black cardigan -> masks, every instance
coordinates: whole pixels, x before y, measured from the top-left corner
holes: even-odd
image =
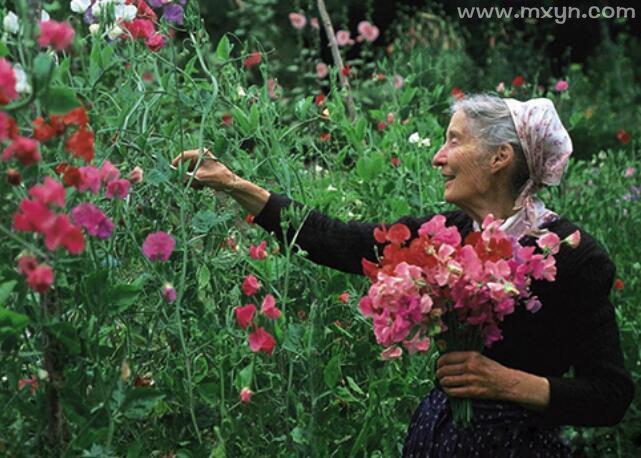
[[[574,250],[564,244],[556,256],[557,274],[555,282],[533,281],[532,290],[540,299],[543,308],[533,314],[520,307],[500,325],[504,339],[483,350],[483,354],[507,367],[546,377],[550,384],[550,404],[540,415],[542,423],[555,425],[599,426],[614,425],[620,421],[634,396],[634,384],[624,366],[614,308],[609,297],[615,274],[615,266],[607,254],[591,236],[563,217],[544,226],[563,238],[579,228],[582,242]],[[308,258],[314,262],[345,272],[363,275],[361,261],[363,257],[376,262],[374,247],[382,254],[383,245],[378,244],[373,237],[373,229],[379,224],[352,221],[345,223],[311,209],[295,243],[308,253]],[[291,240],[298,227],[289,227],[285,235],[281,229],[280,210],[293,202],[298,208],[303,205],[277,193],[271,193],[265,208],[255,217],[254,222],[275,235],[281,243]],[[455,225],[464,237],[472,228],[472,219],[461,211],[443,212],[448,226]],[[407,225],[415,238],[421,224],[435,215],[427,215],[421,218],[404,217],[395,222]],[[535,238],[526,236],[519,241],[524,245],[535,245]],[[574,378],[562,377],[571,365],[574,369]]]

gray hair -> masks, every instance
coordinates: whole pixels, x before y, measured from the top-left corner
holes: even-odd
[[[530,175],[528,166],[516,130],[510,111],[504,100],[497,96],[485,94],[473,94],[454,102],[451,107],[451,113],[462,110],[468,118],[470,131],[482,145],[484,153],[488,154],[496,150],[499,146],[507,143],[511,145],[515,154],[515,160],[512,167],[511,186],[512,195],[516,198],[525,184]]]

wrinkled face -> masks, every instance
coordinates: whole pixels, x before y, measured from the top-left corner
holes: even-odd
[[[464,112],[460,110],[453,114],[446,132],[445,142],[432,159],[432,166],[440,168],[445,180],[445,190],[444,197],[445,201],[452,203],[463,209],[475,207],[489,188],[491,174],[481,166],[479,159],[480,146],[475,137],[469,131],[467,118]]]

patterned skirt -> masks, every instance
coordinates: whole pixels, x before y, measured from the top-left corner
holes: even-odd
[[[571,456],[569,447],[560,437],[560,427],[545,427],[536,424],[534,413],[515,404],[489,401],[472,401],[474,416],[471,425],[467,428],[458,428],[453,424],[448,397],[440,388],[434,388],[421,403],[413,415],[403,449],[403,458],[502,457],[528,457],[563,458]]]

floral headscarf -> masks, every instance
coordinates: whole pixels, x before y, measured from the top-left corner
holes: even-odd
[[[501,229],[520,239],[524,235],[540,236],[549,231],[539,229],[541,225],[559,218],[556,213],[546,208],[544,204],[535,194],[543,185],[558,185],[567,167],[568,159],[572,152],[572,144],[569,134],[562,124],[553,104],[549,99],[543,98],[532,99],[524,102],[508,98],[504,100],[510,110],[529,170],[530,176],[515,203],[513,210],[520,210],[504,222]],[[478,224],[474,221],[474,228],[478,231]]]

